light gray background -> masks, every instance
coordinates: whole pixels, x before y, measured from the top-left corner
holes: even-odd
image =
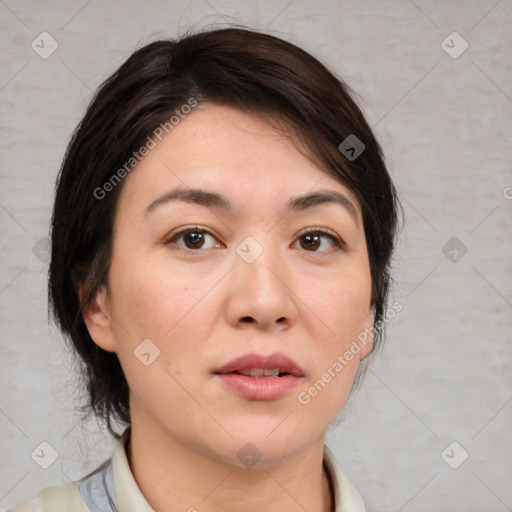
[[[0,429],[1,439],[0,508],[5,509],[47,486],[79,478],[110,456],[113,443],[94,421],[84,425],[77,423],[74,371],[59,332],[46,321],[46,260],[40,248],[48,234],[54,183],[67,141],[97,86],[138,47],[157,38],[172,37],[189,28],[211,24],[240,23],[266,30],[295,42],[327,63],[362,96],[362,105],[383,146],[405,208],[406,223],[395,262],[397,285],[394,297],[404,308],[389,327],[385,350],[347,411],[346,420],[329,431],[328,442],[340,463],[363,494],[369,511],[512,511],[512,388],[511,323],[512,301],[512,174],[511,170],[512,142],[512,4],[511,0],[459,1],[254,1],[190,0],[178,1],[28,1],[0,0],[0,56],[1,148],[0,245],[1,362]],[[47,470],[38,466],[30,455],[45,440],[60,456]],[[48,59],[41,58],[30,46],[46,30],[60,45]],[[454,30],[470,45],[459,58],[452,58],[441,45]],[[469,249],[465,255],[449,246],[443,254],[442,247],[455,236]],[[447,39],[452,53],[463,48],[461,39]],[[465,450],[470,456],[457,470],[447,464],[460,462]]]

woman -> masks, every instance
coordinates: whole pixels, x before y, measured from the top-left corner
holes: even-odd
[[[53,212],[49,295],[55,318],[82,360],[93,413],[104,419],[118,442],[112,458],[81,480],[45,489],[36,498],[15,506],[12,511],[218,511],[235,510],[364,512],[364,502],[324,444],[326,431],[360,377],[382,337],[389,283],[389,265],[395,240],[398,201],[375,138],[345,84],[308,53],[283,40],[251,30],[228,28],[152,43],[134,53],[100,88],[73,136],[60,173]],[[113,420],[124,426],[122,436],[112,429]]]

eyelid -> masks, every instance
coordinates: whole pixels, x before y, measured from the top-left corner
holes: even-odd
[[[340,240],[340,237],[333,231],[328,228],[320,226],[312,226],[304,228],[298,232],[296,236],[299,237],[305,234],[313,232],[313,233],[317,233],[328,234],[339,240]]]

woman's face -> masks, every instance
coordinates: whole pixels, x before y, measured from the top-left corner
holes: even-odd
[[[352,192],[309,161],[290,141],[256,116],[231,108],[204,103],[193,110],[160,141],[127,177],[117,205],[108,296],[103,289],[85,313],[86,323],[95,342],[106,350],[117,353],[129,385],[132,423],[205,454],[240,466],[244,450],[255,450],[269,466],[323,441],[324,432],[344,404],[360,360],[370,351],[371,342],[352,351],[353,359],[344,356],[360,333],[374,325],[370,304],[371,278],[360,206]],[[303,198],[318,193],[337,195],[342,200],[318,201]],[[178,190],[183,193],[182,199],[169,197]],[[273,376],[276,367],[282,376]]]

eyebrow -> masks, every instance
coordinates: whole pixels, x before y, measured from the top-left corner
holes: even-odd
[[[192,188],[185,189],[177,188],[163,194],[146,207],[143,214],[145,216],[160,207],[173,201],[181,201],[196,204],[210,208],[232,211],[232,205],[226,197],[218,193],[202,189]],[[332,190],[323,190],[290,198],[285,205],[285,214],[296,211],[302,211],[322,205],[331,204],[336,204],[341,206],[349,213],[359,227],[357,211],[353,203],[344,195],[339,192]]]

